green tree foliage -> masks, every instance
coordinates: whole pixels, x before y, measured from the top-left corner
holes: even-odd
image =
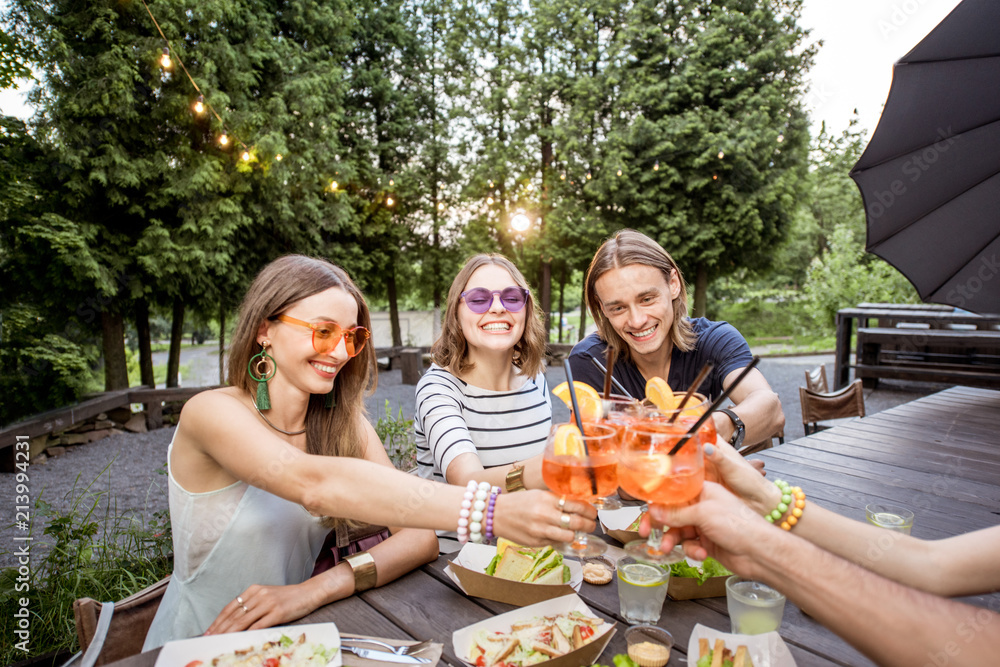
[[[28,63],[33,57],[30,44],[18,40],[0,26],[0,89],[4,89],[17,86],[17,80],[31,77],[31,71]]]
[[[628,25],[621,36],[626,54],[620,66],[622,94],[620,116],[607,140],[607,156],[599,177],[621,221],[656,238],[676,258],[696,285],[695,312],[703,312],[708,278],[728,274],[742,266],[767,265],[771,250],[787,233],[805,163],[808,135],[806,118],[799,100],[805,71],[812,61],[813,49],[804,44],[806,34],[798,24],[802,0],[791,0],[764,4],[747,0],[716,2],[665,2],[661,0],[639,0],[630,8]]]
[[[883,260],[866,252],[856,238],[855,231],[850,224],[843,223],[836,226],[829,240],[829,247],[821,256],[813,260],[803,291],[808,311],[821,331],[828,331],[833,327],[837,310],[864,302],[916,303],[920,301],[916,291],[903,275]]]

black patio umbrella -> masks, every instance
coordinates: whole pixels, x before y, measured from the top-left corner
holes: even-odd
[[[888,261],[912,282],[924,301],[948,304],[979,313],[1000,313],[1000,0],[964,0],[929,34],[894,66],[892,85],[878,125],[863,154],[850,173],[862,192],[867,218],[867,250]]]

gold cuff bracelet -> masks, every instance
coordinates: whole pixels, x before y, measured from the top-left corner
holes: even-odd
[[[526,489],[523,481],[524,467],[515,464],[515,468],[506,474],[505,487],[508,493]]]
[[[348,556],[344,559],[352,568],[355,580],[355,593],[359,593],[375,587],[377,583],[377,573],[376,564],[370,553],[364,551]]]

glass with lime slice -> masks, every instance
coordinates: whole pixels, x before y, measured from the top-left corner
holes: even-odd
[[[620,612],[623,619],[630,624],[655,623],[659,620],[667,592],[670,573],[669,569],[639,561],[631,557],[627,556],[620,559],[617,564],[618,589],[620,604]]]

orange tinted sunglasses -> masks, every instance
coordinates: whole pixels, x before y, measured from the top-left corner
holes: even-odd
[[[284,315],[278,315],[269,319],[312,329],[312,343],[315,350],[321,354],[327,354],[333,351],[342,337],[349,357],[354,357],[361,352],[370,335],[369,331],[365,327],[359,326],[346,330],[337,324],[332,322],[310,323]]]

